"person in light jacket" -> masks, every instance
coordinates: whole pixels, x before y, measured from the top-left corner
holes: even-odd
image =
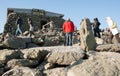
[[[32,21],[30,18],[27,18],[27,19],[29,26],[29,35],[30,37],[35,34],[33,33],[34,31],[34,29]]]
[[[120,43],[119,31],[118,30],[116,22],[111,19],[111,17],[106,17],[106,21],[108,25],[112,35],[111,36],[110,40],[111,38],[110,42],[111,41],[112,44],[112,40],[115,35],[115,39],[117,40],[117,43]]]

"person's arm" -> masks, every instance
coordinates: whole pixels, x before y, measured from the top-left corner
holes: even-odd
[[[17,17],[15,24],[16,26],[18,22],[18,18]]]
[[[65,24],[64,22],[62,28],[65,33]]]

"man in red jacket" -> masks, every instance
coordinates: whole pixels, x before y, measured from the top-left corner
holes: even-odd
[[[66,43],[64,44],[67,46],[72,46],[72,37],[74,30],[74,24],[70,19],[69,17],[64,23],[63,26],[63,30],[66,35],[64,36],[66,36],[65,39]]]

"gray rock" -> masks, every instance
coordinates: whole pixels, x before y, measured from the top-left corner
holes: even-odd
[[[70,47],[68,46],[69,47],[65,46],[67,47],[61,47],[55,48],[55,51],[50,51],[50,52],[46,58],[46,61],[50,63],[56,63],[60,65],[69,65],[74,61],[76,61],[83,58],[85,54],[78,46],[78,48],[73,46],[74,47]]]
[[[64,68],[57,68],[53,69],[44,71],[45,76],[66,76],[67,73]]]
[[[42,72],[40,72],[40,71],[35,69],[31,69],[27,67],[18,67],[20,68],[15,68],[8,71],[3,74],[2,76],[43,76]]]
[[[80,29],[81,27],[80,32],[81,46],[82,49],[86,51],[93,50],[95,50],[96,46],[96,43],[95,38],[93,34],[90,20],[87,18],[83,19],[83,20],[80,25]]]
[[[39,49],[35,48],[29,48],[31,49],[26,49],[22,50],[22,51],[24,55],[24,57],[22,58],[27,59],[32,59],[42,61],[48,53],[48,51],[47,51],[43,49],[44,50],[37,48]]]
[[[36,60],[32,60],[24,59],[13,59],[9,61],[8,61],[7,65],[9,68],[20,67],[34,67],[40,63]]]
[[[33,43],[29,43],[25,46],[28,48],[39,47],[39,45]]]
[[[0,76],[2,76],[2,75],[4,72],[4,68],[0,68]]]
[[[43,45],[44,41],[42,38],[32,38],[32,42],[38,45]]]
[[[111,52],[101,52],[99,53],[91,53],[89,59],[82,61],[81,60],[77,62],[79,63],[75,65],[68,69],[68,71],[67,76],[120,76],[120,54]]]
[[[20,58],[23,54],[21,51],[15,50],[11,50],[3,49],[5,50],[0,50],[0,55],[1,53],[0,58],[0,60],[3,61],[7,62],[8,61],[12,59]]]
[[[99,45],[96,47],[96,51],[103,52],[103,51],[110,52],[119,52],[120,54],[120,44],[101,44],[103,45]]]
[[[96,43],[99,44],[104,44],[104,40],[101,38],[95,37]]]
[[[44,45],[42,46],[55,46],[60,44],[60,41],[59,38],[60,40],[59,36],[54,36],[50,37],[46,36],[44,41]]]
[[[15,49],[22,48],[22,49],[26,47],[26,45],[25,41],[21,38],[9,38],[7,39],[2,43],[6,46],[6,47]]]

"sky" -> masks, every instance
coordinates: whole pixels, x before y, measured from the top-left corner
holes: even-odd
[[[1,0],[0,5],[0,33],[2,33],[4,28],[4,26],[6,22],[7,16],[6,18],[7,14],[7,8],[20,8],[33,9],[31,8],[39,9],[43,9],[47,11],[63,14],[64,14],[64,19],[70,18],[74,23],[78,30],[80,29],[80,23],[83,18],[89,18],[91,22],[93,22],[93,18],[98,18],[100,23],[101,23],[100,28],[104,29],[107,28],[108,28],[108,26],[105,20],[106,17],[110,16],[113,20],[117,22],[118,27],[120,30],[120,9],[119,11],[120,5],[120,0]]]

